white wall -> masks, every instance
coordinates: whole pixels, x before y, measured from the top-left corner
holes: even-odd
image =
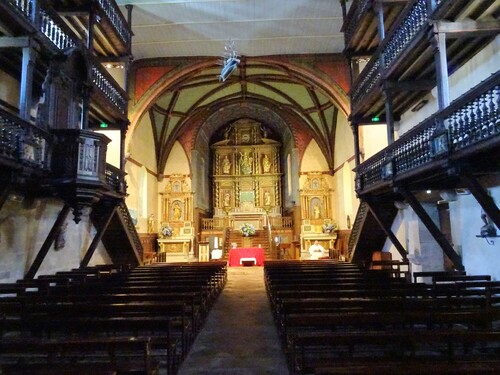
[[[13,282],[24,277],[34,261],[63,206],[61,201],[54,199],[38,199],[31,201],[25,200],[21,197],[11,195],[0,211],[0,282]],[[43,274],[53,274],[58,271],[68,271],[79,266],[95,234],[95,230],[88,216],[89,210],[85,209],[80,222],[75,224],[71,211],[65,221],[65,229],[64,234],[65,246],[57,249],[52,245],[42,263],[36,276]],[[112,263],[103,245],[99,244],[89,265]]]

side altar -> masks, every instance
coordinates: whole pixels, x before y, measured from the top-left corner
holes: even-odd
[[[166,259],[167,262],[176,261],[188,261],[194,254],[193,241],[194,243],[194,237],[171,237],[158,239],[159,248],[161,253],[165,253]]]

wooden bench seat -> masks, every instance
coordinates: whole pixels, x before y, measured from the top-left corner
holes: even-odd
[[[157,347],[155,342],[150,337],[99,338],[46,340],[38,340],[16,339],[0,340],[0,351],[2,355],[0,361],[0,372],[7,374],[114,374],[127,373],[158,374],[160,361],[168,361],[162,344]]]
[[[362,364],[356,363],[348,364],[344,365],[340,364],[320,365],[315,367],[311,373],[317,375],[421,375],[425,374],[440,375],[495,375],[500,373],[500,361],[495,360],[487,361],[476,361],[472,360],[470,361],[440,362],[424,363],[415,361],[400,362],[366,363]]]
[[[290,363],[295,367],[293,372],[302,373],[307,373],[319,363],[323,365],[327,363],[339,365],[357,360],[361,362],[378,360],[382,361],[417,362],[464,360],[468,358],[480,358],[485,361],[495,359],[500,349],[500,332],[457,330],[434,330],[413,332],[408,330],[403,331],[337,332],[323,332],[319,333],[309,332],[290,335],[287,346]]]

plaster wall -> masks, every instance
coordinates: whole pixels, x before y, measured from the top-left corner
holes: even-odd
[[[29,270],[63,206],[62,202],[55,199],[37,199],[31,202],[21,197],[11,195],[0,212],[0,283],[13,282],[24,277],[25,273]],[[59,243],[64,245],[58,249],[52,244],[35,277],[42,274],[53,274],[59,271],[66,271],[79,266],[95,234],[95,230],[89,219],[89,210],[85,209],[80,223],[76,225],[70,212],[63,225],[64,240]],[[99,244],[91,260],[90,265],[112,263],[103,245]]]
[[[383,125],[367,125],[360,127],[360,149],[362,156],[361,162],[368,159],[383,149],[388,146],[386,126],[384,123]]]
[[[0,69],[0,99],[8,103],[13,106],[17,107],[19,104],[19,99],[20,87],[19,82],[12,77]]]
[[[500,35],[496,39],[487,46],[479,53],[471,58],[467,63],[458,70],[450,75],[449,80],[449,91],[450,101],[454,100],[487,78],[492,74],[498,71],[498,66],[500,59]],[[425,97],[428,103],[417,112],[408,111],[402,115],[398,132],[399,135],[403,134],[433,114],[438,110],[437,91],[435,87],[430,94]]]
[[[459,195],[453,205],[450,205],[450,211],[453,240],[454,245],[460,247],[463,261],[467,274],[490,274],[494,280],[500,280],[500,238],[488,238],[488,242],[483,238],[475,237],[480,234],[480,230],[484,223],[481,218],[482,210],[472,195]],[[496,187],[488,190],[498,207],[500,204],[500,187]],[[500,235],[500,231],[496,227],[497,235]]]
[[[133,136],[127,148],[126,155],[127,160],[125,165],[127,189],[128,195],[126,199],[127,206],[132,212],[136,213],[137,222],[136,227],[139,233],[143,233],[147,232],[147,221],[149,216],[153,214],[155,218],[159,217],[157,209],[158,205],[158,180],[156,168],[156,158],[153,145],[154,143],[150,122],[148,116],[143,116],[139,125],[135,128]]]
[[[336,222],[340,229],[348,229],[347,218],[348,214],[352,225],[354,221],[359,202],[354,191],[354,183],[355,173],[351,170],[355,167],[354,154],[354,137],[351,129],[345,116],[338,116],[338,120],[335,137],[334,162],[334,198],[333,200],[334,204],[333,211]]]
[[[119,130],[104,130],[95,132],[103,134],[111,140],[107,146],[106,158],[106,162],[120,169],[120,156],[121,158],[120,152],[121,136]]]

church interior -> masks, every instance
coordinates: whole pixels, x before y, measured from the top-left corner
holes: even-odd
[[[500,173],[500,1],[494,0],[94,0],[3,0],[0,4],[0,278],[0,374],[224,374],[228,373],[317,374],[490,374],[500,373]],[[271,370],[185,370],[199,334],[209,327],[211,310],[237,286],[245,295],[245,283],[230,280],[254,276],[265,304],[284,368]]]

